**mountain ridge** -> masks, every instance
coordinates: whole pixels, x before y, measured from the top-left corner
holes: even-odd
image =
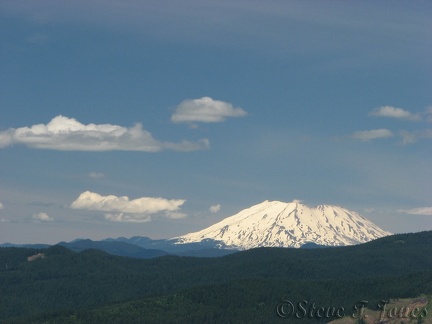
[[[44,250],[24,248],[0,248],[0,272],[2,280],[2,293],[0,297],[0,322],[11,323],[71,323],[75,313],[87,309],[140,298],[156,298],[150,303],[139,303],[138,308],[148,315],[144,319],[138,316],[135,321],[131,321],[130,308],[125,309],[124,317],[117,321],[112,320],[113,313],[109,311],[97,321],[90,312],[80,323],[108,322],[117,323],[142,323],[156,314],[161,316],[148,323],[167,322],[166,312],[171,310],[176,315],[171,322],[178,322],[178,311],[184,306],[175,299],[171,309],[159,303],[165,295],[169,300],[185,291],[190,291],[196,303],[186,310],[186,314],[195,314],[204,301],[219,317],[224,314],[237,314],[242,307],[251,305],[242,315],[252,314],[252,323],[268,323],[271,314],[280,322],[275,313],[276,304],[289,293],[290,300],[310,299],[318,305],[332,305],[350,307],[360,300],[378,301],[390,298],[412,297],[432,293],[432,257],[430,253],[432,245],[432,231],[415,233],[396,234],[358,245],[318,250],[291,249],[264,247],[242,251],[219,258],[205,258],[183,257],[168,255],[146,260],[139,260],[115,256],[94,249],[76,253],[62,246],[57,245]],[[40,252],[47,256],[29,263],[27,258]],[[63,320],[48,321],[51,316],[68,316]],[[36,322],[19,316],[41,316]],[[181,322],[208,322],[208,316],[195,321],[185,320]],[[244,322],[239,315],[236,322]],[[254,319],[261,314],[260,321]]]

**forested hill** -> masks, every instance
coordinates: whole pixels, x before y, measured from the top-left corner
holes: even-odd
[[[204,314],[221,315],[227,302],[231,301],[231,315],[239,314],[250,306],[257,312],[252,319],[275,315],[276,302],[282,298],[307,299],[323,303],[352,303],[357,298],[380,299],[384,298],[413,297],[423,294],[432,294],[432,231],[418,233],[394,235],[356,246],[320,249],[259,248],[240,252],[220,258],[202,258],[167,256],[145,260],[113,256],[97,250],[88,250],[77,253],[60,246],[40,250],[19,248],[0,248],[0,319],[12,321],[27,316],[45,318],[55,316],[54,311],[75,312],[81,309],[98,309],[104,305],[123,302],[129,300],[147,298],[150,306],[157,298],[163,304],[184,303],[187,309],[200,308]],[[153,318],[157,318],[157,309],[141,307],[148,314],[153,314]],[[124,321],[121,316],[127,316],[119,312],[120,322]],[[210,310],[205,308],[206,302],[210,303]],[[167,315],[171,311],[167,305]],[[34,260],[28,261],[32,255]],[[182,302],[176,299],[182,297]],[[174,312],[173,316],[180,316]]]

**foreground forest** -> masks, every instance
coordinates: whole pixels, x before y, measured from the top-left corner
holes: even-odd
[[[345,316],[356,313],[360,301],[367,301],[367,308],[376,309],[384,300],[425,296],[429,301],[432,294],[432,231],[412,234],[398,234],[360,245],[336,248],[312,249],[258,248],[216,258],[202,258],[167,256],[144,260],[115,256],[96,250],[88,250],[77,253],[60,246],[54,246],[47,249],[0,248],[0,320],[5,323],[209,323],[328,322],[338,317],[333,308]],[[426,315],[415,319],[417,323],[426,320]],[[329,311],[327,315],[316,311],[320,308]],[[28,261],[30,256],[36,256],[33,261]],[[291,303],[295,308],[292,314],[290,308]]]

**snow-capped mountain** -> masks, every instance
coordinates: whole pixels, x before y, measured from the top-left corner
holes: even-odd
[[[358,244],[392,234],[380,228],[364,217],[357,213],[338,206],[326,205],[320,205],[312,208],[297,201],[288,203],[277,201],[264,201],[225,219],[203,230],[174,238],[180,244],[199,242],[207,239],[220,241],[222,246],[239,249],[246,249],[263,246],[272,247],[299,247],[308,242],[329,246],[338,246]]]

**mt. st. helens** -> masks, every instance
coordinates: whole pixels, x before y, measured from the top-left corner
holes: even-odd
[[[258,247],[299,247],[306,243],[311,242],[321,245],[334,246],[352,245],[367,242],[390,234],[356,212],[348,210],[339,206],[325,205],[320,205],[312,208],[297,201],[288,203],[268,200],[244,210],[217,223],[203,230],[174,238],[180,244],[199,242],[209,239],[221,242],[222,247],[241,249],[248,249]]]

